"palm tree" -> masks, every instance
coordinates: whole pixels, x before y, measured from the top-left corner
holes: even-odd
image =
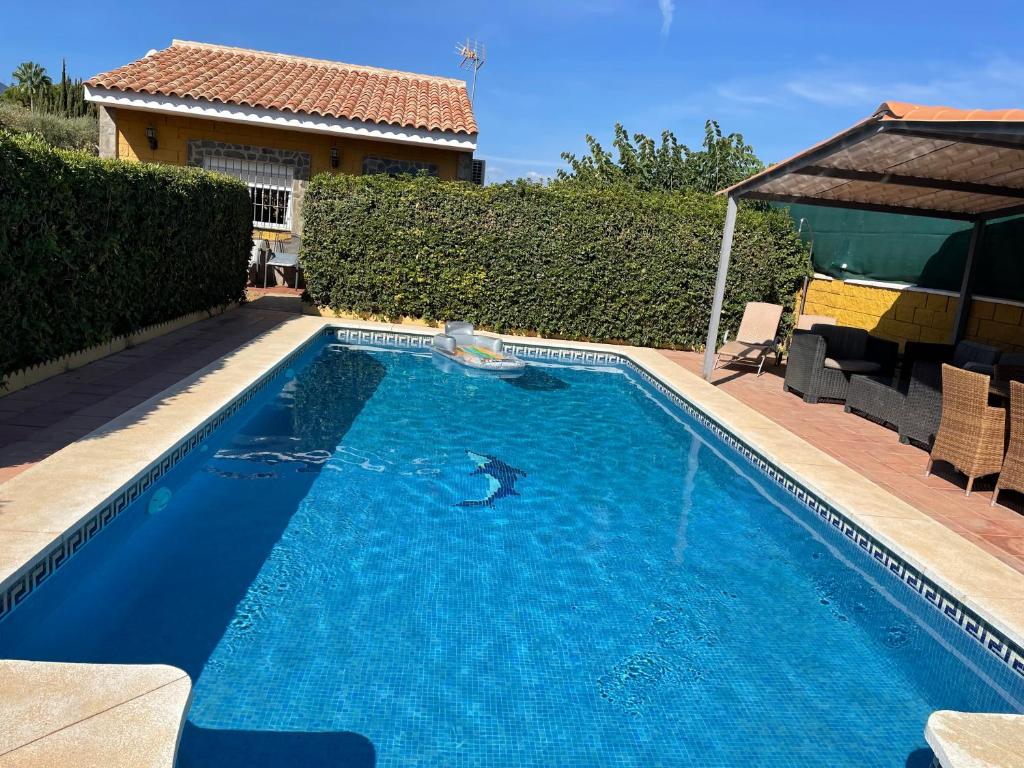
[[[52,81],[42,66],[30,61],[21,63],[13,73],[14,79],[18,82],[18,86],[22,88],[28,93],[30,101],[30,108],[34,108],[34,97],[41,89],[51,87]]]

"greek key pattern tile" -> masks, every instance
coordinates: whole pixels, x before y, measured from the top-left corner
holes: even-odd
[[[49,548],[24,567],[20,573],[0,586],[0,622],[57,569],[109,524],[131,503],[212,434],[257,394],[262,391],[293,363],[317,338],[313,337],[289,355],[186,438],[150,465],[116,493],[112,499],[97,509],[82,523],[61,535]]]
[[[627,364],[626,359],[616,353],[587,351],[577,349],[542,346],[517,341],[504,344],[503,348],[512,354],[526,356],[538,359],[580,364]],[[408,347],[431,347],[431,336],[427,335],[395,332],[386,332],[349,328],[329,328],[324,332],[335,337],[340,341],[360,344]]]

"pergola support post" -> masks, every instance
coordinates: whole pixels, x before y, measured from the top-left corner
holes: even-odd
[[[718,343],[719,327],[734,232],[737,214],[737,205],[734,197],[729,196],[727,202],[727,208],[713,299],[705,352],[703,374],[705,379],[710,382],[712,376]]]
[[[951,343],[955,344],[965,336],[975,279],[978,252],[983,239],[985,224],[984,220],[976,220],[972,230],[960,292],[956,316],[952,332]]]

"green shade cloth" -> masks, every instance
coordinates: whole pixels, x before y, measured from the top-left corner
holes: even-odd
[[[807,219],[802,234],[805,241],[814,240],[813,266],[815,271],[839,279],[865,279],[912,284],[927,288],[960,291],[971,231],[971,223],[926,217],[861,211],[806,205],[786,205],[797,227],[802,218]],[[1024,215],[987,223],[976,273],[974,294],[1024,302]]]

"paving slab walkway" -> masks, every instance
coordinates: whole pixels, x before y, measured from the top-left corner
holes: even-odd
[[[0,398],[0,482],[9,479],[126,411],[302,311],[298,296],[262,295],[239,308],[194,324]]]
[[[721,389],[783,427],[1018,570],[1024,573],[1024,496],[1009,492],[1001,493],[999,506],[991,506],[993,479],[978,481],[971,496],[965,496],[965,479],[947,466],[938,465],[932,477],[924,477],[928,455],[923,449],[900,443],[895,432],[856,415],[845,413],[841,404],[805,404],[798,395],[782,392],[784,365],[777,368],[769,367],[761,377],[749,369],[723,368],[715,372],[713,382]],[[693,352],[662,351],[666,358],[699,375],[703,365],[703,355]]]

